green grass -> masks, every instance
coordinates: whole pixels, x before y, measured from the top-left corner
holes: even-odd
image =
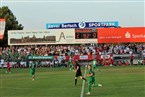
[[[36,71],[36,77],[35,81],[32,81],[32,80],[29,73],[29,69],[13,69],[12,67],[12,74],[5,74],[6,69],[0,69],[0,81],[0,97],[80,97],[82,86],[83,81],[80,79],[78,79],[78,83],[77,86],[74,86],[74,79],[75,73],[67,68],[37,68]],[[145,97],[145,66],[130,66],[126,67],[122,66],[123,67],[100,67],[102,74],[100,74],[96,73],[96,79],[97,83],[99,83],[103,84],[103,87],[92,87],[92,94],[89,96],[86,95],[87,89],[87,84],[85,84],[84,95],[83,97]],[[84,69],[86,68],[82,68],[82,72],[84,75]]]

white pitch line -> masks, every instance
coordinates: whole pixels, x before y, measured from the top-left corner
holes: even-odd
[[[85,81],[83,79],[83,83],[81,93],[80,97],[83,97],[84,91]],[[86,77],[87,65],[86,65],[85,69],[84,78]]]

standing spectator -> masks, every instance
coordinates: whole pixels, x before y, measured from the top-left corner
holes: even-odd
[[[1,62],[1,66],[3,70],[4,64],[4,59],[2,57]]]
[[[130,59],[130,65],[133,65],[133,62],[134,56],[135,55],[131,54]]]
[[[142,62],[144,66],[145,64],[145,50],[144,48],[143,55],[143,62]]]

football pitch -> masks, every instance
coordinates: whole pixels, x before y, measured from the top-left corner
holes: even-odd
[[[96,70],[96,83],[100,83],[104,86],[102,87],[92,87],[92,94],[88,96],[86,95],[88,86],[87,83],[84,83],[84,87],[82,87],[83,85],[83,81],[79,77],[77,86],[74,85],[74,82],[75,72],[71,71],[67,68],[36,68],[36,78],[33,82],[29,72],[29,68],[11,68],[12,73],[10,74],[5,74],[6,69],[0,69],[0,97],[82,97],[132,97],[145,97],[145,66],[116,66],[114,67],[100,67],[101,73],[100,75]],[[82,68],[82,73],[84,76],[85,69],[87,68],[83,67]]]

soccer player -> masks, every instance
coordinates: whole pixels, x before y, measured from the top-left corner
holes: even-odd
[[[86,78],[82,77],[81,67],[78,63],[78,61],[75,62],[76,68],[75,73],[76,71],[75,80],[75,87],[77,83],[77,78],[79,77],[84,80],[87,81]]]
[[[33,60],[32,62],[31,60],[30,65],[30,73],[32,77],[32,81],[36,80],[35,79],[35,69],[36,65]]]
[[[97,70],[101,75],[101,72],[99,68],[97,66],[97,61],[94,59],[92,62],[92,70],[93,74],[92,79],[92,86],[103,86],[100,84],[96,84],[95,75],[95,69],[97,69]]]
[[[92,62],[92,66],[93,70],[97,69],[98,72],[101,73],[100,69],[97,67],[97,62],[95,58]]]
[[[73,70],[74,72],[74,67],[71,56],[68,62],[68,63],[70,70]]]
[[[7,69],[6,73],[11,73],[10,69],[11,67],[10,66],[10,62],[8,60],[7,65]]]
[[[88,65],[88,70],[89,70],[87,75],[88,79],[88,91],[87,95],[90,95],[91,93],[91,87],[93,83],[93,75],[94,77],[93,71],[91,65]]]
[[[88,91],[87,95],[90,95],[91,93],[91,87],[94,83],[95,79],[95,74],[91,66],[92,65],[88,65],[88,70],[89,70],[87,75],[88,77]],[[102,87],[102,84],[98,84],[99,87]]]

